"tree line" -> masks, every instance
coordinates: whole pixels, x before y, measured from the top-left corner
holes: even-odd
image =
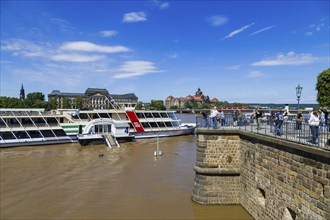
[[[45,95],[40,92],[31,92],[33,93],[28,93],[26,99],[22,99],[11,97],[4,97],[0,96],[0,108],[37,108],[52,109],[56,109],[57,105],[56,103],[56,99],[52,98],[45,102]],[[330,68],[318,74],[316,87],[317,93],[317,100],[321,107],[326,107],[330,110]],[[136,109],[163,110],[167,110],[162,101],[158,100],[152,100],[148,106],[144,106],[142,102],[139,102],[136,107]],[[83,97],[78,97],[72,102],[67,98],[63,98],[63,108],[74,108],[81,109],[83,106]],[[184,108],[195,109],[208,109],[212,106],[210,104],[202,103],[194,101],[193,103],[186,102]],[[229,103],[226,101],[222,102],[217,102],[212,105],[218,107],[235,106],[247,106],[240,103]],[[172,106],[171,109],[178,109],[178,106]]]

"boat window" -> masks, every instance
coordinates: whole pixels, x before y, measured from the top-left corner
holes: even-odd
[[[45,121],[41,118],[33,118],[35,124],[40,125],[45,125]]]
[[[165,122],[166,127],[172,127],[173,126],[171,122]]]
[[[60,117],[62,118],[59,118],[60,123],[63,123],[64,122],[64,118]]]
[[[63,136],[67,136],[65,132],[62,130],[53,130],[56,136],[58,137]]]
[[[129,123],[129,127],[132,128],[133,128],[133,127],[132,123]]]
[[[91,118],[95,119],[99,118],[98,114],[97,113],[93,113],[92,115],[91,113]]]
[[[175,122],[172,122],[174,127],[179,127],[179,123],[177,121],[173,121]]]
[[[53,135],[52,131],[48,130],[41,130],[42,133],[44,137],[54,137],[54,133]]]
[[[89,119],[88,115],[85,113],[80,113],[79,116],[81,119]]]
[[[148,118],[153,118],[152,114],[150,112],[146,112],[148,113],[145,113],[145,117]]]
[[[56,119],[54,118],[48,118],[46,119],[48,124],[57,124],[58,123]]]
[[[94,129],[95,133],[102,133],[103,131],[103,126],[101,125],[95,125]]]
[[[24,131],[18,131],[14,132],[14,133],[16,137],[21,139],[25,138],[29,138],[26,132]]]
[[[142,126],[145,128],[150,128],[150,127],[149,123],[145,122],[142,122]]]
[[[172,112],[168,114],[171,119],[176,120],[177,119],[174,113],[172,113]]]
[[[108,114],[106,113],[99,113],[99,116],[102,118],[109,118]]]
[[[33,124],[31,120],[29,119],[31,118],[22,118],[21,121],[22,124],[25,125],[29,125]]]
[[[168,115],[165,113],[160,113],[162,118],[168,118]]]
[[[6,126],[2,119],[0,119],[0,127],[6,127]]]
[[[158,128],[157,123],[155,122],[151,122],[149,123],[152,128]]]
[[[156,112],[154,114],[153,112],[153,117],[158,118],[160,118],[160,114]]]
[[[141,118],[139,119],[143,118],[142,119],[145,118],[143,113],[136,113],[138,118]]]
[[[15,139],[14,135],[10,132],[0,132],[0,137],[1,135],[2,139]]]
[[[40,133],[38,132],[40,131],[28,131],[29,134],[31,138],[41,138],[42,137]]]
[[[9,124],[14,125],[19,125],[19,124],[16,118],[12,118],[9,120]]]
[[[161,127],[165,127],[165,123],[163,122],[158,122],[158,126]]]

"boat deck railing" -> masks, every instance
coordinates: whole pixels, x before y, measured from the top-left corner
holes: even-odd
[[[319,133],[317,138],[316,143],[312,143],[312,135],[310,125],[305,121],[301,122],[301,126],[297,126],[296,122],[294,120],[290,120],[284,121],[281,127],[281,133],[279,136],[275,130],[275,122],[270,118],[262,121],[259,127],[259,129],[256,120],[245,119],[234,121],[232,117],[227,117],[222,124],[217,123],[217,129],[238,130],[242,130],[269,136],[306,145],[313,147],[323,148],[330,151],[330,126],[325,124],[321,124],[318,129]],[[206,125],[205,119],[201,116],[196,116],[196,128],[205,129],[213,129],[213,124],[212,120],[208,117],[209,126]]]

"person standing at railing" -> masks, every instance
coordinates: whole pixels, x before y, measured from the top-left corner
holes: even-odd
[[[283,123],[284,117],[282,113],[280,112],[282,111],[277,111],[277,113],[275,115],[275,135],[279,136],[283,135],[282,134],[281,128]]]
[[[243,116],[241,110],[238,110],[238,126],[242,126],[243,125],[242,120],[243,122]]]
[[[303,118],[302,113],[299,109],[296,116],[296,129],[300,134],[300,132],[302,128],[302,124]]]
[[[213,125],[213,129],[217,129],[217,123],[216,116],[218,113],[217,109],[218,108],[215,107],[211,108],[210,121],[212,121]]]
[[[223,111],[224,110],[220,110],[220,122],[221,126],[225,126],[225,115]]]
[[[262,117],[262,111],[258,108],[255,113],[256,118],[257,122],[257,130],[260,130],[261,129]]]
[[[216,115],[217,126],[221,127],[219,126],[221,126],[221,121],[220,112],[218,111]]]
[[[317,110],[314,109],[308,121],[309,124],[311,129],[312,138],[311,143],[316,144],[317,144],[316,140],[318,139],[319,133],[320,118]]]
[[[237,112],[235,109],[232,113],[233,122],[233,126],[237,126],[238,116]]]
[[[208,114],[204,111],[202,111],[202,115],[204,123],[206,128],[209,129],[210,125],[209,123]]]

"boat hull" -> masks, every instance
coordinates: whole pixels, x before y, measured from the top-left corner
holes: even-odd
[[[71,143],[75,143],[77,142],[77,138],[75,135],[74,137],[70,137],[58,138],[57,139],[53,138],[38,138],[26,139],[22,139],[6,140],[6,142],[2,141],[0,143],[1,148],[9,147],[28,146],[46,145],[59,144]]]

